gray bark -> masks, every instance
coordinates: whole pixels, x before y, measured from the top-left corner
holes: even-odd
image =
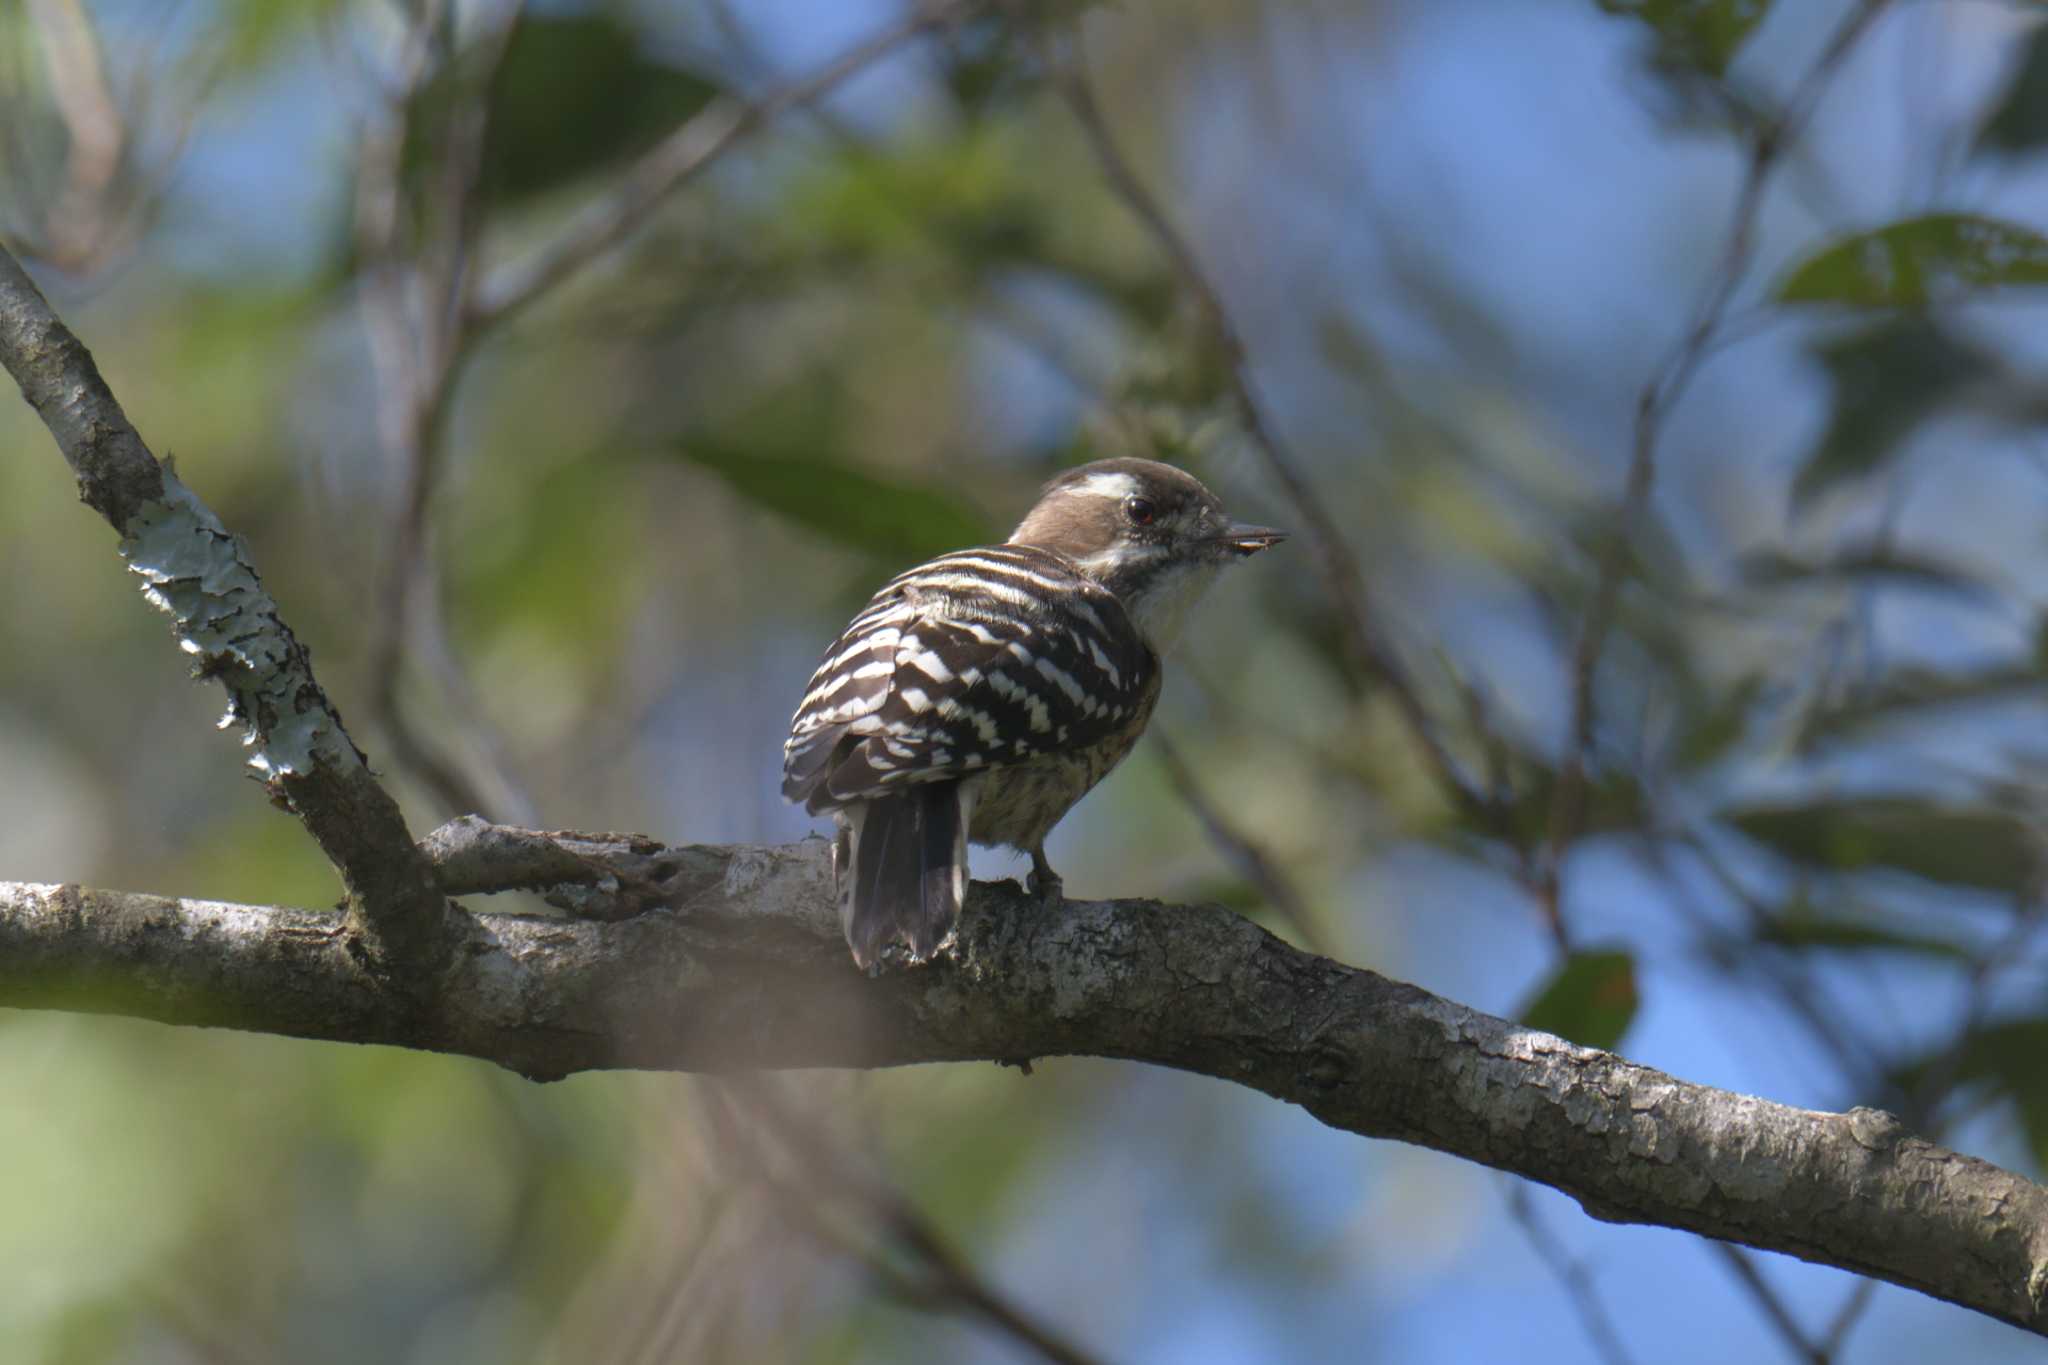
[[[851,965],[836,922],[821,841],[781,847],[674,847],[618,836],[549,836],[458,821],[422,844],[450,895],[534,885],[607,920],[487,914],[459,915],[460,941],[431,990],[429,1008],[366,968],[350,922],[337,915],[51,886],[0,883],[0,1005],[116,1012],[155,1020],[428,1049],[477,1057],[540,1080],[600,1068],[704,1069],[873,1066],[1086,1055],[1146,1061],[1236,1082],[1302,1107],[1334,1128],[1422,1145],[1558,1187],[1600,1219],[1669,1226],[1879,1277],[2048,1334],[2048,1191],[2011,1172],[1914,1137],[1883,1112],[1815,1113],[1693,1084],[1297,949],[1221,908],[1137,902],[1072,902],[1049,916],[1011,883],[975,884],[955,951],[934,965],[864,976]]]

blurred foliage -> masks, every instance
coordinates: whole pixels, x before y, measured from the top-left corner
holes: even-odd
[[[1992,362],[1982,351],[1922,316],[1906,315],[1816,342],[1812,352],[1826,372],[1833,393],[1829,425],[1794,480],[1793,497],[1802,502],[1830,489],[1840,481],[1873,473],[1911,436],[1916,428],[1949,401],[1993,372]]]
[[[1859,915],[1823,908],[1802,898],[1771,919],[1759,933],[1759,941],[1791,949],[1855,952],[1897,952],[1928,955],[1967,963],[1967,948],[1954,939],[1900,929],[1867,914]]]
[[[2048,142],[2048,25],[2036,24],[2002,96],[1993,106],[1993,111],[1980,130],[1977,144],[1980,149],[2016,155],[2034,152]]]
[[[1803,737],[1809,741],[1870,739],[1880,727],[1922,721],[1943,713],[1943,709],[1964,703],[2007,702],[2040,698],[2048,677],[2038,659],[1971,672],[1951,672],[1906,668],[1898,669],[1877,686],[1835,701],[1809,714]]]
[[[998,538],[985,518],[938,481],[922,482],[870,473],[830,449],[846,423],[828,380],[815,377],[731,420],[716,434],[684,438],[675,448],[676,455],[714,473],[739,496],[777,516],[839,544],[874,556],[881,564],[899,566]]]
[[[1994,891],[2029,892],[2040,857],[2039,835],[2024,818],[1989,808],[1954,808],[1930,801],[1885,797],[1827,799],[1818,797],[1790,805],[1737,807],[1726,814],[1731,825],[1784,857],[1815,868],[1843,872],[1886,866],[1937,882]]]
[[[1612,1049],[1620,1045],[1640,1005],[1633,955],[1623,950],[1580,950],[1572,952],[1515,1016],[1528,1027],[1552,1033],[1589,1048]]]
[[[1657,77],[1731,153],[1825,36],[1827,14],[1752,0],[1609,0],[1569,6],[1224,3],[1183,8],[1079,5],[1103,117],[1218,285],[1294,463],[1359,562],[1379,633],[1477,799],[1444,790],[1388,677],[1359,675],[1308,536],[1223,579],[1189,630],[1159,714],[1226,820],[1281,868],[1341,954],[1571,1039],[1800,1104],[1911,1106],[1915,1126],[2048,1152],[2041,952],[2029,934],[2040,871],[2048,540],[2040,535],[2040,295],[2048,249],[2025,210],[2043,139],[2048,25],[2004,29],[1972,109],[1900,121],[1892,58],[1817,106],[1859,133],[1847,168],[1830,134],[1791,154],[1758,222],[1759,259],[1794,261],[1710,347],[1712,366],[1660,429],[1653,499],[1636,525],[1615,527],[1629,417],[1720,248],[1728,157],[1689,157],[1610,70],[1619,16]],[[1242,516],[1306,530],[1233,413],[1229,359],[1044,82],[1037,44],[989,6],[735,146],[617,251],[475,347],[439,415],[425,602],[398,694],[461,760],[509,772],[544,823],[733,842],[794,839],[811,827],[774,792],[782,728],[817,649],[879,580],[922,557],[999,537],[1052,469],[1108,453],[1164,454],[1201,474]],[[0,1227],[0,1358],[29,1362],[997,1359],[1010,1349],[938,1302],[892,1299],[861,1247],[911,1263],[843,1186],[818,1190],[719,1129],[710,1089],[679,1077],[592,1076],[541,1089],[450,1059],[29,1014],[0,1016],[0,1159],[29,1174]],[[150,136],[122,162],[150,231],[131,255],[50,286],[144,432],[239,532],[416,828],[448,816],[362,715],[393,521],[408,496],[353,255],[355,133],[407,89],[402,250],[439,248],[450,150],[484,116],[474,241],[454,256],[487,270],[540,248],[708,101],[760,99],[887,18],[821,5],[534,4],[491,70],[486,6],[448,8],[408,82],[402,40],[419,0],[217,0],[154,8],[93,2],[118,103]],[[1526,1273],[1472,1171],[1349,1139],[1235,1088],[1108,1063],[1047,1063],[1030,1079],[992,1067],[793,1077],[781,1094],[861,1169],[893,1184],[1002,1291],[1111,1359],[1412,1357],[1414,1315]],[[241,776],[212,691],[193,686],[29,413],[1,406],[0,573],[15,586],[0,631],[0,875],[323,906],[339,892],[318,851]],[[1143,749],[1054,841],[1072,893],[1212,900],[1269,915]],[[40,222],[72,170],[73,133],[23,13],[0,13],[1,221]],[[1622,567],[1576,841],[1551,848],[1580,629],[1610,555]],[[1822,243],[1811,198],[1828,170],[1845,186],[1967,183],[1909,218]],[[1608,1253],[1590,1261],[1640,1333],[1683,1355],[1672,1286]],[[1564,1295],[1534,1294],[1475,1355],[1577,1339]],[[1718,1269],[1700,1263],[1701,1341],[1729,1353]],[[1945,42],[1992,31],[1958,8]],[[412,324],[448,320],[414,287]]]
[[[440,72],[418,96],[405,151],[408,178],[420,192],[444,161],[443,148],[452,122],[475,106],[479,84],[485,87],[485,131],[478,186],[486,204],[508,208],[616,167],[698,113],[719,91],[716,82],[653,57],[640,36],[620,17],[599,13],[539,13],[522,16],[491,71],[474,70],[490,54],[479,46]]]
[[[1777,298],[1787,303],[1837,303],[1861,307],[1922,308],[1938,302],[1953,302],[1973,292],[2011,286],[2048,285],[2048,238],[2024,225],[1973,214],[1939,212],[1838,239],[1797,264],[1777,288]]]
[[[1825,560],[1809,561],[1778,550],[1757,551],[1739,559],[1737,569],[1743,583],[1758,588],[1808,588],[1877,587],[1910,588],[1942,593],[1967,602],[1988,600],[1992,591],[1966,569],[1930,557],[1913,555],[1891,546],[1850,543],[1840,547]]]
[[[1030,190],[1015,174],[1016,159],[1026,154],[1015,129],[1001,124],[968,124],[958,136],[880,151],[856,142],[848,143],[844,155],[806,180],[784,207],[803,228],[807,249],[849,259],[890,259],[915,266],[951,259],[990,269],[1006,262],[1025,263],[1038,260],[1046,249],[1039,206]]]
[[[207,45],[225,59],[225,69],[232,73],[251,73],[286,54],[290,44],[307,40],[309,34],[347,10],[352,0],[219,0],[218,20],[208,26]]]
[[[1977,1029],[1956,1047],[1948,1047],[1900,1067],[1897,1080],[1907,1090],[1936,1083],[1985,1085],[2010,1100],[2027,1135],[2037,1161],[2048,1164],[2048,1071],[2040,1064],[2048,1051],[2048,1017],[2000,1020]]]
[[[1737,51],[1770,10],[1772,0],[1597,0],[1600,8],[1614,14],[1632,16],[1648,26],[1655,35],[1664,60],[1689,66],[1715,77],[1723,76]]]

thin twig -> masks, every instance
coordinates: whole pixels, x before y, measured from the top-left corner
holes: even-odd
[[[934,28],[957,21],[976,7],[975,0],[947,0],[943,3],[917,5],[909,15],[885,27],[812,72],[754,101],[718,98],[650,150],[625,172],[618,189],[574,218],[557,238],[521,261],[501,268],[482,281],[466,312],[468,326],[479,331],[499,325],[642,228],[668,196],[703,171],[743,138],[787,111],[817,101],[914,38]]]
[[[1570,718],[1557,792],[1552,805],[1540,889],[1548,916],[1558,920],[1561,867],[1565,854],[1583,831],[1586,811],[1586,767],[1595,739],[1594,677],[1616,615],[1629,557],[1630,533],[1646,516],[1655,475],[1657,447],[1669,414],[1690,387],[1752,262],[1764,193],[1786,150],[1798,141],[1830,79],[1889,0],[1859,0],[1796,86],[1777,118],[1759,123],[1751,134],[1748,159],[1721,253],[1684,333],[1653,370],[1637,399],[1630,461],[1621,505],[1598,560],[1594,591],[1572,654]]]
[[[1227,863],[1236,869],[1305,946],[1322,957],[1337,956],[1292,881],[1264,851],[1228,821],[1208,797],[1174,744],[1166,734],[1154,731],[1154,745],[1177,793],[1203,826],[1215,848]]]
[[[1848,1335],[1872,1302],[1881,1282],[1871,1279],[1859,1279],[1846,1296],[1824,1334],[1819,1348],[1829,1360],[1840,1354]]]
[[[779,1194],[816,1234],[864,1265],[902,1301],[925,1308],[950,1308],[974,1316],[1054,1365],[1094,1365],[1095,1358],[1049,1330],[992,1288],[904,1194],[849,1158],[800,1115],[794,1113],[762,1078],[737,1075],[706,1086],[784,1149],[793,1178],[781,1176],[750,1143],[731,1142],[730,1153],[747,1161],[756,1177]],[[907,1253],[922,1274],[912,1277],[882,1249],[823,1215],[834,1197],[853,1201],[861,1223],[892,1239],[900,1253]]]
[[[1364,585],[1360,565],[1321,497],[1312,489],[1269,417],[1252,377],[1246,347],[1218,291],[1193,249],[1136,172],[1111,131],[1089,85],[1078,32],[1068,32],[1069,51],[1062,59],[1017,0],[1009,8],[1036,40],[1042,65],[1075,119],[1113,193],[1142,224],[1196,304],[1222,354],[1239,421],[1306,527],[1325,586],[1336,605],[1347,658],[1360,679],[1377,678],[1388,689],[1417,747],[1453,799],[1470,812],[1487,812],[1489,799],[1450,752],[1398,653],[1382,635]]]
[[[1811,1342],[1783,1299],[1764,1277],[1750,1254],[1740,1247],[1724,1242],[1713,1242],[1712,1247],[1755,1301],[1763,1314],[1777,1332],[1793,1356],[1809,1365],[1829,1365],[1829,1356]]]
[[[68,270],[80,270],[98,258],[111,230],[107,217],[107,201],[132,138],[109,84],[98,31],[78,0],[29,0],[28,11],[44,47],[52,95],[67,132],[65,184],[45,215],[44,224],[49,260]]]
[[[510,0],[475,47],[479,75],[468,98],[448,114],[433,190],[435,209],[422,224],[408,223],[402,158],[416,131],[415,113],[427,85],[450,72],[452,57],[439,49],[447,14],[441,3],[423,5],[402,46],[398,78],[376,132],[360,139],[356,228],[363,269],[363,304],[377,373],[379,426],[387,452],[402,476],[368,653],[371,711],[399,763],[454,813],[505,810],[530,821],[535,814],[455,666],[438,672],[488,759],[487,774],[472,775],[429,743],[412,723],[400,687],[407,642],[427,635],[433,658],[452,658],[439,609],[437,581],[427,549],[429,508],[446,462],[446,425],[456,387],[473,350],[462,319],[475,282],[472,263],[482,210],[477,201],[494,87],[523,15],[523,0]],[[415,228],[425,236],[416,245],[407,242]]]
[[[1607,1365],[1632,1365],[1632,1360],[1596,1291],[1590,1271],[1582,1259],[1574,1256],[1540,1219],[1525,1182],[1511,1179],[1508,1184],[1508,1208],[1540,1260],[1554,1273],[1570,1297],[1591,1344]]]

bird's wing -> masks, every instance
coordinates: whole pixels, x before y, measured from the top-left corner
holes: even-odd
[[[785,750],[784,795],[815,813],[921,782],[952,780],[992,767],[1094,744],[1131,720],[1156,675],[1157,662],[1113,596],[1052,553],[1013,545],[947,554],[898,577],[883,588],[826,652],[797,711]]]

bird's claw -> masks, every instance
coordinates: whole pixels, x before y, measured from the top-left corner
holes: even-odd
[[[1063,880],[1041,857],[1034,860],[1035,865],[1027,880],[1027,889],[1038,898],[1042,909],[1048,912],[1056,912],[1063,905]]]

